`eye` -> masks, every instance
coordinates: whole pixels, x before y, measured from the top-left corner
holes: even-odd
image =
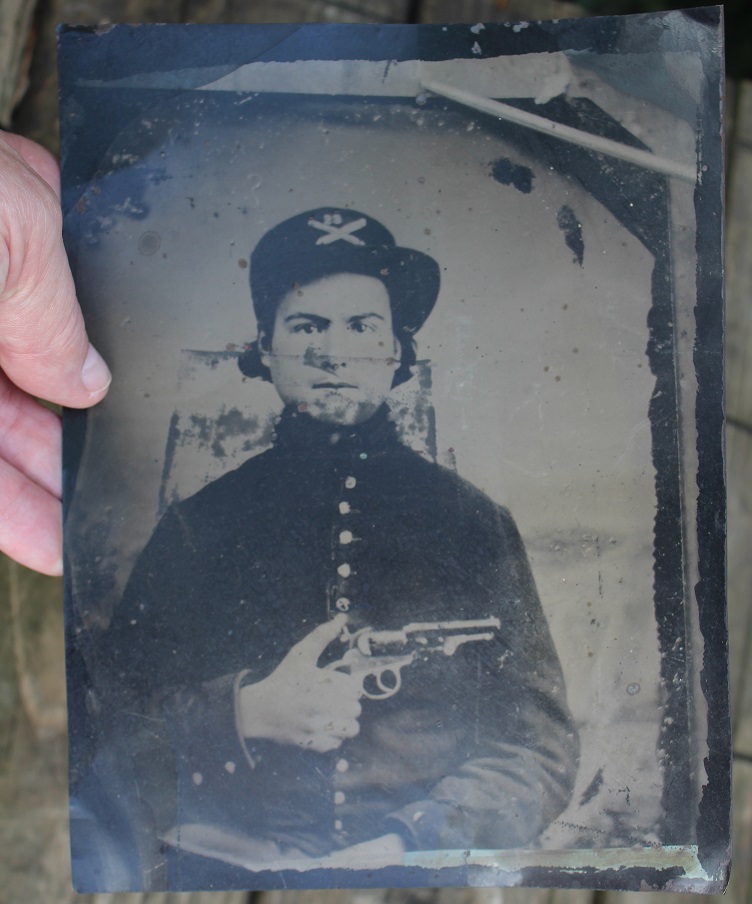
[[[292,328],[292,333],[302,333],[308,335],[310,335],[321,332],[321,327],[311,322],[307,321],[295,324]]]
[[[368,331],[371,331],[375,328],[370,324],[360,320],[354,320],[350,326],[351,330],[357,333],[364,333]]]

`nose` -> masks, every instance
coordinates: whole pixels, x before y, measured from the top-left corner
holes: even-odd
[[[316,336],[316,341],[311,343],[305,355],[306,362],[317,368],[333,373],[347,367],[347,363],[353,356],[358,354],[356,344],[345,325],[334,322],[329,325],[327,329]]]
[[[335,355],[327,348],[317,348],[309,347],[304,354],[304,362],[305,364],[330,373],[335,373],[348,365],[343,355]]]

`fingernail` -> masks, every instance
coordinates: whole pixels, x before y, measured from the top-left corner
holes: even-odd
[[[91,397],[102,394],[110,385],[112,378],[110,371],[103,359],[92,345],[90,345],[82,370],[81,375],[82,382]]]

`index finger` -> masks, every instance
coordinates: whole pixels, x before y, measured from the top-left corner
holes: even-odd
[[[315,665],[321,655],[329,644],[341,634],[347,621],[347,614],[339,613],[335,618],[321,624],[316,627],[292,648],[298,657],[302,657]]]

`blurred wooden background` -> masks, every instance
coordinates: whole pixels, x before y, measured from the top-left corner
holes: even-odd
[[[62,582],[33,574],[0,556],[0,904],[62,904],[77,899],[70,887],[68,840]],[[56,151],[58,138],[54,27],[56,23],[165,22],[473,22],[576,17],[594,2],[571,3],[558,0],[287,0],[0,0],[0,122]],[[752,480],[752,240],[752,81],[729,81],[727,111],[727,445],[729,528],[729,607],[732,713],[734,721],[734,865],[727,899],[733,904],[752,901],[752,547]],[[246,904],[434,904],[627,904],[620,893],[518,889],[420,890],[120,895],[84,896],[77,900],[101,904]],[[659,901],[671,904],[671,896],[661,894]]]

